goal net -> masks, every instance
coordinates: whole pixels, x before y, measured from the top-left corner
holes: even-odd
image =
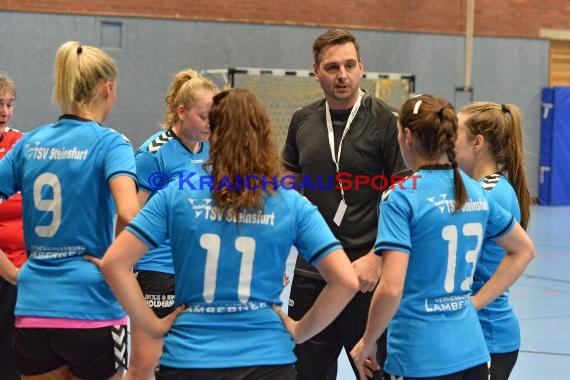
[[[317,82],[312,78],[313,72],[308,70],[271,69],[250,68],[231,68],[227,69],[210,69],[202,71],[202,75],[208,76],[221,88],[243,87],[253,92],[264,106],[272,123],[278,148],[282,149],[286,139],[288,127],[293,113],[299,108],[324,97],[322,90]],[[415,78],[414,74],[366,72],[360,86],[369,93],[373,94],[392,106],[398,108],[414,92]]]

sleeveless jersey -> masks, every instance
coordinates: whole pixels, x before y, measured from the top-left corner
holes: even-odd
[[[176,280],[176,305],[185,304],[188,308],[178,318],[164,340],[164,351],[160,361],[162,365],[177,368],[226,368],[259,365],[275,365],[292,363],[296,361],[293,351],[295,344],[272,308],[271,304],[281,304],[280,297],[287,258],[292,245],[296,246],[300,255],[314,265],[332,251],[341,247],[315,206],[295,191],[280,189],[272,196],[266,195],[264,209],[260,212],[242,212],[231,218],[215,205],[211,190],[201,189],[196,190],[168,188],[156,194],[127,228],[150,247],[154,247],[168,235],[171,240]]]
[[[24,231],[28,260],[19,272],[16,316],[65,318],[89,320],[112,320],[122,318],[125,314],[113,295],[97,266],[82,257],[86,253],[101,258],[114,238],[113,224],[114,204],[108,183],[117,176],[127,176],[136,178],[133,150],[129,142],[120,134],[93,121],[82,119],[72,115],[64,115],[55,123],[42,126],[26,134],[0,162],[0,196],[6,197],[18,191],[22,191],[23,201]]]
[[[170,186],[178,186],[180,175],[187,176],[191,173],[204,173],[203,165],[209,158],[209,145],[207,141],[201,142],[200,150],[194,153],[187,149],[173,131],[169,129],[155,133],[145,141],[136,153],[135,158],[136,163],[139,189],[148,193],[151,197],[160,189],[168,185],[155,181],[160,180],[170,182]],[[136,270],[146,270],[174,274],[174,269],[172,265],[172,254],[169,240],[165,240],[156,248],[151,250],[139,260],[135,267]]]
[[[401,303],[388,328],[388,354],[385,370],[394,375],[410,377],[425,377],[440,376],[460,371],[484,363],[490,359],[476,313],[470,301],[473,274],[479,253],[484,240],[498,238],[508,232],[514,225],[513,217],[497,205],[477,183],[461,172],[469,196],[461,211],[455,213],[453,171],[448,164],[424,168],[390,192],[380,206],[379,229],[374,251],[379,255],[384,250],[396,250],[410,254]]]

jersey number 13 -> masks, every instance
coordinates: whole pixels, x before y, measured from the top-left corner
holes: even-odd
[[[455,289],[455,275],[458,257],[458,242],[460,239],[458,228],[456,225],[446,225],[442,231],[442,237],[448,244],[447,269],[445,279],[444,288],[447,293],[452,293]],[[468,249],[464,255],[465,262],[472,264],[471,274],[461,282],[460,287],[461,291],[467,291],[471,289],[477,258],[480,251],[483,239],[483,229],[481,223],[466,223],[461,230],[462,236],[467,237],[476,237],[476,246],[472,249]],[[461,245],[461,249],[466,248]]]

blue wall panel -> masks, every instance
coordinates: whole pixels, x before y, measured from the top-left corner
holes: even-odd
[[[551,195],[550,204],[555,205],[570,205],[570,102],[570,87],[554,87],[554,114],[551,155],[552,155],[551,188]]]

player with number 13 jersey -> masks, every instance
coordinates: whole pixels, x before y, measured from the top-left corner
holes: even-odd
[[[418,186],[414,187],[412,178],[403,183],[403,187],[394,189],[380,205],[380,222],[375,252],[392,249],[409,253],[409,261],[401,304],[389,325],[388,336],[389,354],[385,369],[389,373],[416,377],[441,375],[440,371],[451,374],[487,361],[489,357],[476,312],[470,300],[474,272],[479,253],[484,239],[496,239],[508,232],[514,226],[514,217],[502,209],[489,197],[479,184],[461,172],[469,198],[464,205],[461,212],[454,212],[455,201],[453,185],[453,171],[450,165],[424,166],[415,173]],[[440,342],[435,350],[431,342]]]

